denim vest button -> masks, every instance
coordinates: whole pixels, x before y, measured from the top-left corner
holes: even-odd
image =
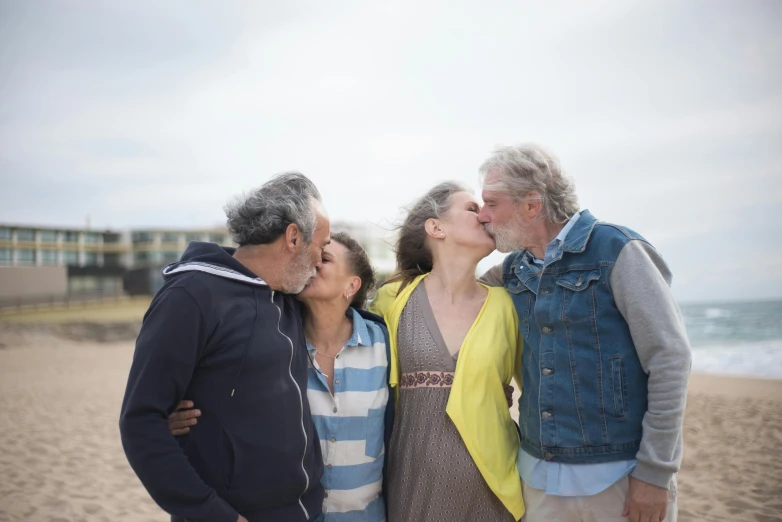
[[[551,292],[549,290],[545,289],[543,290],[541,290],[541,294],[543,295],[547,295]]]
[[[554,455],[550,453],[545,453],[544,455],[544,459],[547,460],[552,460],[554,457]]]
[[[544,327],[541,329],[542,333],[546,334],[551,332],[552,331],[551,328],[547,327]]]
[[[554,372],[553,371],[553,370],[549,368],[545,368],[542,370],[542,374],[545,375],[549,375]]]
[[[554,415],[550,412],[543,412],[542,414],[542,418],[544,419],[548,419]]]

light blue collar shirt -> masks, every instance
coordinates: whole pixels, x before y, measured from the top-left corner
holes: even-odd
[[[569,464],[553,462],[538,459],[521,450],[518,453],[518,465],[520,476],[527,486],[544,491],[547,495],[564,496],[588,496],[595,495],[605,490],[631,472],[636,464],[636,460],[630,460],[591,464]],[[544,260],[532,258],[533,263],[543,270],[561,250],[566,237],[580,217],[580,213],[575,213],[556,237],[547,246]]]

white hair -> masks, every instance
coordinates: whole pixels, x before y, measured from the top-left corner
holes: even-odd
[[[321,197],[315,185],[303,174],[296,172],[287,172],[274,177],[261,187],[239,197],[225,206],[228,228],[235,242],[240,245],[258,245],[271,243],[283,234],[290,224],[296,224],[301,231],[307,244],[311,242],[316,223],[316,215],[312,200],[320,201]]]
[[[563,173],[558,160],[544,149],[536,144],[522,144],[517,146],[499,147],[481,166],[479,170],[485,189],[505,192],[519,201],[532,191],[538,193],[543,202],[543,211],[548,222],[559,224],[565,223],[580,209],[573,181]],[[499,180],[485,184],[485,175],[495,171],[500,172]]]

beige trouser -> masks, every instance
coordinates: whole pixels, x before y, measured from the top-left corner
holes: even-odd
[[[627,518],[622,516],[629,484],[629,477],[625,477],[604,491],[592,496],[565,497],[561,496],[547,495],[544,491],[532,488],[523,483],[523,495],[526,508],[526,513],[521,522],[627,522]],[[669,501],[665,522],[677,522],[676,487],[676,476],[674,476],[669,492]]]

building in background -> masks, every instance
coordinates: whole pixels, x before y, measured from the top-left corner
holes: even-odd
[[[179,260],[190,241],[203,241],[229,246],[236,246],[225,227],[183,230],[160,228],[120,230],[96,230],[61,227],[48,227],[0,223],[0,265],[3,275],[0,281],[25,280],[25,285],[4,285],[7,289],[23,287],[25,296],[37,295],[42,296],[60,294],[110,294],[124,292],[132,295],[153,294],[162,286],[161,267]],[[381,280],[394,271],[395,261],[390,232],[376,225],[343,221],[333,223],[332,230],[348,232],[364,246]],[[61,270],[50,270],[59,266]],[[55,282],[58,277],[65,280]]]
[[[111,231],[100,231],[66,228],[38,227],[0,224],[0,266],[120,266],[122,255],[127,251],[127,246],[123,244],[120,233]]]
[[[232,244],[226,230],[222,228],[183,230],[155,229],[143,229],[122,231],[81,229],[62,227],[47,227],[12,224],[0,224],[0,266],[3,274],[2,281],[6,289],[23,288],[25,297],[67,294],[106,294],[119,293],[124,290],[123,281],[127,271],[140,269],[157,271],[166,264],[177,261],[190,241],[207,241],[222,244]],[[26,281],[24,285],[10,285],[13,279]],[[43,270],[51,267],[59,267],[65,270]],[[64,283],[53,281],[59,277],[64,278]],[[15,295],[21,295],[19,291],[14,290]]]
[[[169,229],[135,229],[126,233],[125,241],[129,246],[128,253],[123,265],[129,268],[150,267],[160,267],[178,261],[189,243],[193,241],[209,242],[227,246],[236,246],[225,228],[213,228],[211,229],[177,230]]]

